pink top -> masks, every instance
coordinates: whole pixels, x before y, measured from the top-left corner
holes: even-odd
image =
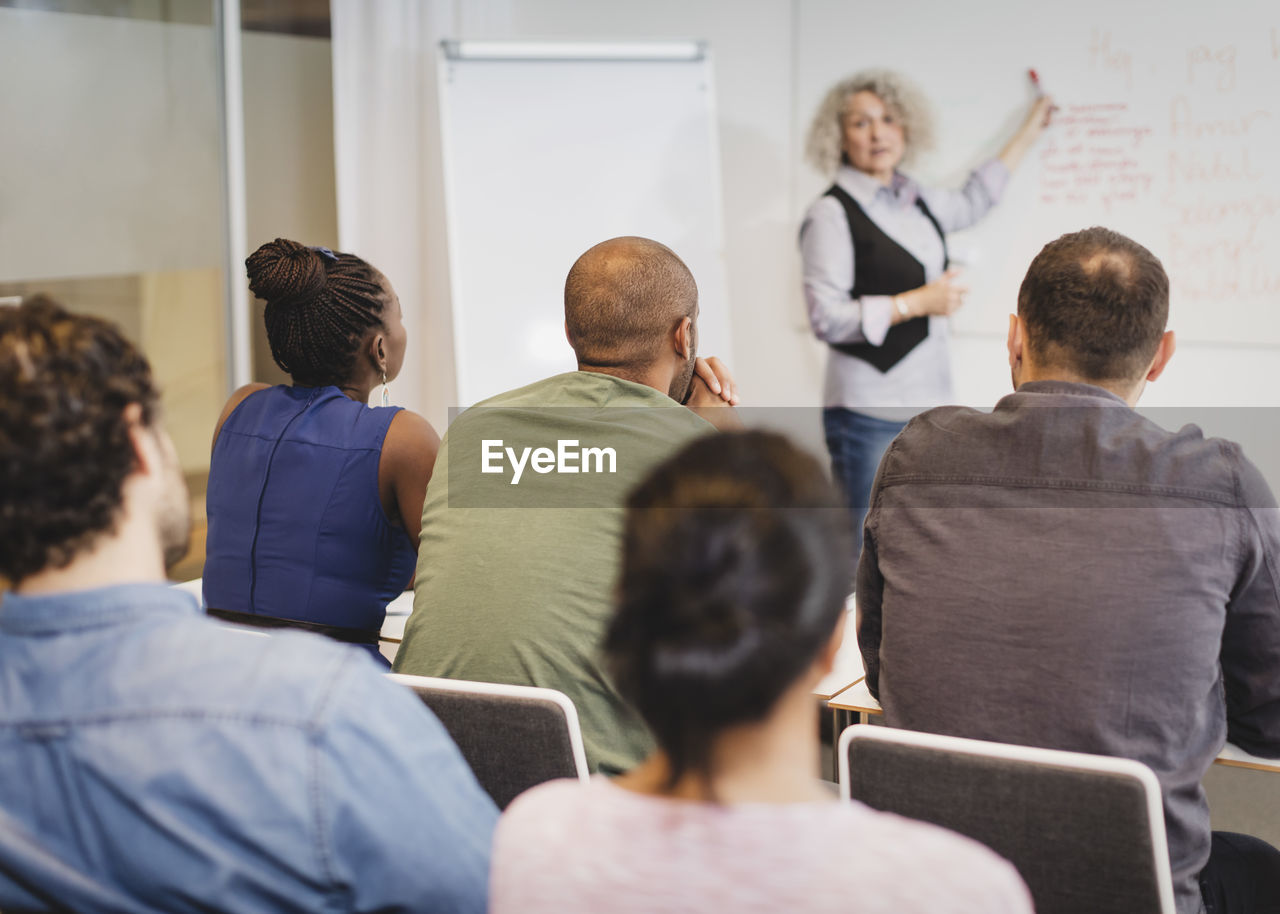
[[[613,914],[650,912],[771,911],[950,914],[954,912],[1031,914],[1032,901],[1015,868],[983,846],[937,827],[878,812],[858,803],[743,804],[725,807],[635,794],[597,775],[588,785],[562,780],[538,786],[519,797],[501,817],[495,837],[490,886],[490,914],[607,911]]]

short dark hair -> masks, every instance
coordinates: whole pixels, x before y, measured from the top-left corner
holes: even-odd
[[[653,471],[628,497],[617,611],[605,635],[604,651],[619,693],[638,710],[669,760],[672,785],[687,771],[709,776],[713,740],[727,727],[761,720],[812,663],[832,635],[852,586],[853,559],[848,515],[817,461],[777,434],[753,432],[719,434],[698,439]]]
[[[567,334],[581,364],[620,367],[648,365],[658,357],[667,335],[683,317],[694,317],[697,309],[697,285],[688,267],[671,249],[655,241],[638,237],[619,237],[596,245],[579,257],[567,276],[564,293]]]
[[[372,329],[384,327],[384,311],[390,299],[388,283],[378,270],[355,255],[306,246],[291,240],[279,238],[260,247],[245,260],[251,292],[266,302],[264,320],[273,360],[299,384],[311,387],[343,384],[350,378],[360,345]]]
[[[1047,365],[1069,368],[1088,380],[1136,380],[1151,362],[1168,321],[1169,281],[1161,262],[1146,248],[1120,233],[1098,226],[1062,236],[1046,245],[1032,262],[1019,291],[1018,312],[1027,325],[1028,345],[1037,358]]]
[[[100,535],[113,531],[118,520],[125,480],[136,470],[136,458],[124,412],[128,404],[139,404],[144,425],[152,425],[158,406],[158,393],[147,361],[114,325],[95,317],[73,314],[45,296],[34,296],[15,307],[0,310],[0,462],[0,573],[15,583],[45,569],[65,567]]]

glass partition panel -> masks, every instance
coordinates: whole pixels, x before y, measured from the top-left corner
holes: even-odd
[[[0,123],[22,126],[6,133],[0,153],[0,298],[44,292],[73,309],[115,320],[149,357],[162,390],[165,416],[191,489],[198,529],[192,551],[173,573],[178,580],[200,575],[203,562],[203,517],[211,432],[227,393],[223,249],[225,236],[218,106],[219,68],[211,2],[152,0],[0,0]]]

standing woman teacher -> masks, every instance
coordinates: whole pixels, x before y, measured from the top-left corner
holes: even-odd
[[[851,511],[860,550],[862,521],[873,478],[883,453],[912,414],[951,401],[948,316],[961,306],[966,291],[957,269],[949,267],[945,234],[975,224],[999,201],[1010,174],[1043,129],[1053,105],[1048,97],[1039,97],[1019,129],[997,157],[976,167],[960,190],[925,189],[897,168],[931,146],[932,126],[926,100],[910,82],[892,71],[866,70],[839,82],[827,92],[811,124],[806,149],[809,162],[835,182],[807,209],[800,236],[806,304],[813,333],[829,346],[824,395],[824,430],[835,478],[842,484]]]

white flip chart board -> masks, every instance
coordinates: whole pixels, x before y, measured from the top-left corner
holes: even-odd
[[[464,408],[486,397],[576,367],[563,330],[563,284],[569,268],[581,253],[602,240],[623,235],[647,236],[670,246],[690,267],[700,288],[699,351],[728,358],[729,330],[722,237],[719,161],[710,57],[704,45],[693,42],[608,45],[444,42],[440,52],[440,90],[458,402]]]

